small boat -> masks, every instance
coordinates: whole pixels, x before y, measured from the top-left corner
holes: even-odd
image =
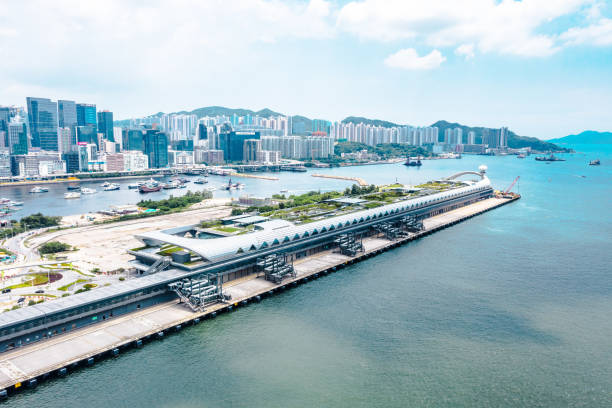
[[[110,184],[105,187],[104,186],[104,191],[109,191],[120,190],[120,186],[119,184],[111,183]]]
[[[139,187],[139,192],[142,193],[158,192],[159,191],[162,189],[162,186],[158,184],[156,185],[146,183],[140,186]]]
[[[283,189],[279,191],[282,193],[286,193],[289,191],[287,189]]]
[[[37,186],[30,190],[30,193],[43,193],[48,192],[48,189],[46,188]]]
[[[208,183],[208,180],[204,178],[200,177],[201,178],[197,178],[194,182],[196,184],[204,184]]]
[[[112,184],[108,182],[108,181],[103,183],[102,182],[101,187],[105,188],[110,186]]]
[[[7,198],[0,198],[0,204],[6,204],[11,202],[11,200]]]
[[[521,154],[517,155],[517,157],[518,159],[522,159],[526,158],[526,155],[524,154]]]
[[[156,186],[160,183],[152,178],[150,178],[150,179],[146,181],[146,182],[142,184],[145,185],[152,185]]]
[[[74,199],[79,198],[81,197],[81,193],[77,192],[68,192],[64,194],[64,198],[67,199]]]
[[[140,187],[141,183],[132,183],[128,185],[128,189],[138,189]]]
[[[97,193],[97,190],[88,188],[82,188],[81,191],[82,194],[93,194]]]
[[[10,206],[23,206],[24,204],[24,202],[16,201],[9,201],[8,204]]]
[[[244,189],[244,184],[239,182],[239,183],[234,184],[234,187],[237,189]]]
[[[81,189],[81,186],[77,184],[70,184],[67,186],[67,190],[72,191],[77,191]]]
[[[594,159],[596,160],[591,160],[589,163],[590,166],[600,165],[601,164],[599,159]]]
[[[181,183],[176,180],[167,183],[162,186],[164,190],[165,189],[175,189],[180,187],[181,185]]]

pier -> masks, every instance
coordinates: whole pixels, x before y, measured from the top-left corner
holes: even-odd
[[[313,174],[312,174],[312,177],[326,178],[333,179],[345,180],[349,181],[353,181],[357,182],[359,186],[367,186],[368,184],[364,179],[357,177],[340,176],[336,175]]]
[[[231,295],[231,300],[211,305],[203,311],[193,312],[185,305],[176,300],[153,306],[59,335],[0,354],[0,397],[4,397],[24,387],[33,388],[41,381],[51,377],[68,375],[72,370],[92,365],[104,358],[117,357],[128,348],[144,346],[146,342],[162,338],[168,335],[235,309],[263,299],[274,294],[328,274],[337,272],[348,266],[423,237],[519,199],[519,195],[505,198],[492,197],[423,219],[423,229],[400,238],[392,239],[370,236],[363,238],[361,251],[352,256],[344,255],[333,248],[294,261],[295,275],[284,279],[279,284],[262,278],[261,273],[255,273],[224,283],[224,293]]]

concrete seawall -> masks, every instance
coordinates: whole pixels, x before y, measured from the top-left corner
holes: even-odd
[[[285,280],[280,284],[275,284],[258,277],[254,274],[224,284],[224,291],[232,295],[231,302],[211,305],[203,312],[193,312],[186,306],[174,301],[159,305],[115,318],[7,352],[0,355],[0,397],[5,397],[23,388],[34,388],[41,381],[52,377],[68,375],[71,371],[94,364],[101,359],[118,356],[126,348],[143,346],[148,341],[161,338],[207,319],[216,317],[220,313],[229,312],[236,308],[260,301],[265,297],[342,269],[348,266],[402,245],[519,199],[515,198],[491,198],[428,218],[423,221],[425,229],[417,233],[411,233],[407,237],[391,241],[377,237],[363,238],[364,252],[352,258],[330,250],[294,262],[297,277]]]

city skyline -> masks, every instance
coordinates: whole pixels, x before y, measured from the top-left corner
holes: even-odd
[[[510,126],[517,134],[549,139],[590,129],[604,131],[612,129],[608,113],[612,104],[612,87],[607,79],[612,55],[612,23],[609,3],[590,0],[567,0],[556,2],[471,0],[469,5],[440,2],[361,1],[357,2],[313,0],[309,2],[246,1],[218,2],[160,2],[154,7],[112,1],[84,6],[66,1],[0,5],[0,51],[9,57],[0,69],[5,85],[0,93],[3,104],[22,105],[24,96],[42,95],[53,100],[95,101],[101,109],[110,108],[118,119],[146,116],[159,111],[172,112],[212,105],[270,108],[286,114],[339,120],[351,114],[416,126],[428,126],[439,120],[494,127]],[[43,64],[32,64],[28,55],[38,55]]]

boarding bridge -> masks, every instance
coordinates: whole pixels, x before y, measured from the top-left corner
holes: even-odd
[[[220,301],[226,300],[222,290],[222,279],[217,275],[210,274],[194,278],[187,278],[180,281],[169,284],[169,288],[177,294],[183,303],[187,304],[194,312],[199,311],[204,311],[205,307]]]
[[[271,281],[279,285],[283,279],[288,276],[292,277],[296,277],[297,275],[292,263],[287,261],[287,254],[272,254],[267,256],[257,259],[256,265],[259,270],[263,272],[266,280]]]
[[[409,232],[418,232],[423,230],[424,228],[423,222],[417,219],[417,217],[413,216],[412,216],[401,217],[400,222],[405,230]]]
[[[342,254],[353,257],[357,255],[358,252],[364,252],[364,249],[360,235],[358,239],[355,233],[346,233],[338,236],[334,241],[338,246]]]
[[[392,241],[406,236],[406,234],[398,223],[392,222],[385,222],[378,224],[374,225],[373,228],[376,232],[380,234],[384,234],[385,238]]]
[[[153,274],[161,271],[165,269],[170,263],[172,258],[163,256],[159,258],[146,270],[144,274],[147,275]]]

